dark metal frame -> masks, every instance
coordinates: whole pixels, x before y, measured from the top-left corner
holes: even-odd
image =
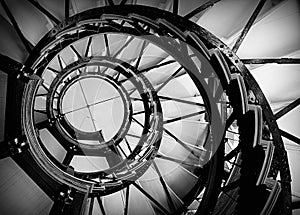
[[[181,117],[177,119],[174,119],[173,121],[182,119],[182,117]],[[30,58],[29,61],[26,62],[30,62]],[[213,174],[215,174],[214,172]],[[198,113],[197,112],[197,114],[198,114]],[[215,169],[215,171],[216,171],[216,170]]]
[[[276,149],[276,156],[274,164],[278,165],[282,176],[283,194],[283,212],[288,215],[291,211],[290,189],[290,175],[287,163],[287,155],[280,135],[276,120],[299,105],[299,99],[289,105],[274,116],[266,100],[259,87],[245,66],[241,62],[241,61],[246,64],[263,64],[268,63],[291,64],[299,64],[299,59],[286,58],[276,59],[243,59],[240,61],[234,53],[216,38],[212,35],[200,28],[196,28],[196,31],[199,36],[203,38],[209,38],[209,42],[205,45],[219,47],[225,56],[226,55],[238,71],[240,71],[250,88],[255,94],[258,100],[258,102],[263,108],[264,115],[267,122],[274,137]],[[6,119],[5,128],[5,133],[7,140],[0,144],[2,145],[9,142],[8,140],[23,135],[19,132],[23,129],[14,127],[19,120],[19,116],[16,116],[17,111],[21,104],[16,104],[16,98],[20,97],[24,85],[22,81],[18,80],[14,74],[18,74],[22,77],[24,73],[21,68],[24,68],[24,66],[6,57],[1,55],[1,59],[9,60],[10,64],[6,64],[1,60],[0,68],[9,74],[8,82],[8,86],[14,86],[9,88],[7,96],[7,106],[11,107],[15,107],[15,109],[7,108],[6,116],[15,116],[14,119]],[[26,151],[20,155],[15,156],[14,158],[19,165],[24,168],[29,175],[32,175],[35,180],[40,186],[45,188],[46,193],[50,194],[50,196],[53,196],[53,192],[56,192],[57,183],[55,182],[47,184],[47,178],[43,174],[39,175],[35,170],[36,169],[29,166],[35,167],[30,158],[29,155]],[[236,52],[240,46],[259,13],[265,1],[261,0],[254,12],[251,16],[242,33],[234,46],[233,52]],[[28,52],[31,52],[32,47],[22,33],[9,9],[3,0],[0,1]],[[218,1],[213,1],[201,6],[185,16],[185,18],[191,18],[200,12],[212,6]],[[288,133],[281,130],[281,134],[286,137],[299,144],[299,138],[293,137]],[[51,15],[43,8],[35,3],[35,6],[43,13],[51,19]],[[69,5],[69,1],[65,0],[65,17],[69,19],[69,14],[67,9]],[[177,10],[178,1],[174,1],[174,14],[177,14]],[[114,2],[109,0],[108,5],[114,6]],[[49,39],[43,39],[42,43],[46,44]],[[56,18],[51,20],[57,24],[59,22]],[[28,164],[24,166],[24,160],[25,156]],[[39,48],[35,48],[34,52],[39,52]],[[187,28],[195,28],[194,26],[188,25]],[[8,147],[4,145],[4,147],[8,153]],[[121,4],[125,4],[127,2],[123,0]],[[49,185],[53,185],[49,190]],[[16,135],[16,131],[20,133]]]

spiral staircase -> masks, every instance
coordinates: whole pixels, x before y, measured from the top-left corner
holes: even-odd
[[[0,138],[0,214],[200,214],[300,214],[300,176],[298,171],[300,135],[299,125],[300,65],[300,2],[296,0],[241,0],[215,0],[211,1],[195,0],[85,0],[0,0],[0,38],[1,111]]]

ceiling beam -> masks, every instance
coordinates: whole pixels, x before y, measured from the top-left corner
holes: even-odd
[[[241,59],[241,61],[245,64],[269,64],[273,63],[278,64],[300,64],[300,58],[267,58],[265,59]]]
[[[240,35],[237,40],[233,47],[232,51],[235,53],[236,53],[244,40],[253,24],[256,19],[261,11],[266,1],[267,0],[260,0],[260,1],[254,11],[249,19]]]
[[[285,107],[283,108],[275,114],[275,118],[276,120],[280,118],[289,112],[294,109],[298,106],[300,105],[300,98],[297,99]]]
[[[300,138],[297,137],[285,131],[280,129],[280,132],[282,136],[294,142],[299,145],[300,145]]]
[[[27,40],[20,28],[18,24],[11,11],[4,0],[0,0],[2,6],[10,21],[22,42],[29,54],[30,52],[31,54],[32,47],[33,47],[31,43]]]
[[[41,5],[36,1],[34,0],[26,0],[29,2],[35,7],[42,13],[45,15],[52,21],[56,24],[59,24],[60,22],[60,20],[56,18],[53,14]]]
[[[70,15],[69,13],[70,9],[70,0],[65,0],[64,4],[65,2],[65,19],[68,19]]]
[[[221,0],[212,0],[210,1],[209,1],[201,5],[197,8],[185,15],[184,18],[189,19],[195,16],[205,10],[213,6],[215,6],[213,5],[220,1]]]
[[[173,0],[173,13],[177,15],[178,15],[179,5],[179,0]]]

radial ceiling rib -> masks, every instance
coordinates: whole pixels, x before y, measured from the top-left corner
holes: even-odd
[[[109,45],[108,37],[107,34],[104,34],[105,46],[106,50],[106,54],[107,56],[111,56]]]
[[[225,130],[227,130],[232,124],[236,119],[237,118],[237,114],[238,113],[235,112],[231,113],[231,114],[226,121]]]
[[[194,149],[193,151],[193,147],[195,149],[202,150],[200,149],[199,148],[199,147],[189,144],[186,143],[181,140],[177,137],[171,132],[165,128],[164,127],[164,131],[178,143],[193,155],[194,157],[199,158],[197,154],[198,154]]]
[[[128,149],[131,154],[132,154],[133,151],[132,150],[129,143],[127,138],[125,136],[124,138],[125,142]]]
[[[165,100],[169,100],[178,102],[186,104],[194,105],[197,106],[204,107],[206,106],[202,103],[189,101],[187,100],[175,98],[166,96],[159,96],[159,98]]]
[[[167,120],[166,120],[162,123],[166,124],[178,121],[183,119],[190,118],[194,116],[195,116],[206,113],[206,111],[200,111],[193,113],[184,115],[182,116]]]
[[[225,155],[224,159],[225,161],[229,161],[233,158],[240,152],[241,147],[239,144],[237,147],[227,154]]]
[[[138,139],[140,139],[140,136],[133,134],[127,133],[127,136],[132,137]]]
[[[199,13],[211,7],[216,3],[220,1],[221,0],[213,0],[209,1],[201,5],[197,8],[192,11],[184,16],[184,18],[189,19],[193,17]]]
[[[159,177],[160,182],[163,188],[168,199],[168,203],[169,203],[172,210],[175,211],[175,207],[176,208],[170,193],[168,189],[167,184],[164,179],[163,176],[160,171],[155,161],[154,162],[154,159],[152,163],[156,172]]]
[[[132,185],[134,186],[142,193],[152,202],[165,214],[170,214],[157,200],[152,197],[149,193],[136,183],[134,182]]]
[[[169,161],[173,162],[177,164],[189,166],[194,168],[203,167],[199,165],[194,163],[190,163],[185,161],[182,161],[182,160],[167,156],[163,155],[159,153],[158,153],[156,157],[159,158]]]
[[[129,185],[126,189],[125,196],[125,200],[124,211],[124,215],[128,215],[129,200],[130,187]]]
[[[125,5],[126,4],[128,0],[122,0],[120,4],[121,5]]]
[[[58,73],[59,75],[59,71],[51,67],[47,67],[47,69],[51,71],[57,75]]]
[[[59,24],[60,22],[60,20],[59,20],[50,12],[38,3],[37,1],[33,0],[26,0],[29,2],[34,6],[45,15],[56,24]]]
[[[106,5],[110,6],[114,6],[115,5],[113,0],[105,0],[106,4]]]
[[[241,61],[245,64],[269,64],[273,63],[280,64],[300,64],[300,58],[267,58],[265,59],[241,59]]]
[[[177,15],[178,14],[179,0],[173,0],[173,13]]]
[[[82,58],[80,54],[73,45],[70,45],[71,50],[72,50],[77,58],[80,59]],[[48,67],[48,69],[53,71],[53,69]],[[55,69],[54,72],[56,72]]]
[[[143,128],[144,128],[144,125],[138,121],[138,120],[133,117],[132,118],[133,122],[134,121]]]
[[[300,98],[297,99],[282,109],[275,114],[275,119],[278,119],[286,114],[297,107],[298,106],[300,105]]]
[[[140,50],[139,57],[138,55],[137,61],[135,65],[135,68],[138,69],[142,58],[142,56],[146,47],[147,42],[148,41],[144,40]]]
[[[299,146],[300,144],[300,138],[297,137],[281,129],[280,128],[281,135],[286,138],[298,144]]]
[[[92,215],[93,214],[93,210],[94,202],[95,198],[93,196],[90,200],[89,205],[88,215]]]
[[[263,7],[266,1],[267,0],[260,0],[260,1],[251,16],[244,28],[241,34],[234,45],[232,50],[235,54],[236,53],[244,40],[253,24]]]
[[[165,80],[163,84],[159,86],[156,90],[157,93],[165,86],[169,83],[167,82],[169,82],[184,68],[182,66],[178,69],[170,76],[169,77],[167,80]]]
[[[70,0],[65,0],[64,4],[65,2],[65,19],[68,19],[70,14],[69,13]]]
[[[169,65],[173,63],[174,63],[178,62],[174,60],[170,60],[166,61],[162,63],[155,65],[151,66],[140,71],[139,73],[147,72],[154,69],[159,68],[164,66]]]
[[[60,55],[58,55],[58,60],[60,68],[62,71],[64,69],[66,64],[64,62]]]
[[[129,44],[133,41],[134,37],[132,35],[126,42],[113,56],[113,58],[116,58]]]
[[[98,195],[97,197],[97,201],[100,207],[100,208],[102,215],[106,215],[106,213],[102,200]]]
[[[3,8],[9,19],[17,33],[23,44],[28,52],[30,53],[32,49],[32,45],[26,38],[19,27],[15,19],[7,5],[4,0],[0,0]]]
[[[92,37],[89,37],[85,52],[85,57],[88,57],[91,45],[92,41]]]
[[[128,156],[124,150],[120,145],[120,143],[117,147],[117,148],[120,152],[121,156],[123,155],[123,159],[124,158],[128,159]]]

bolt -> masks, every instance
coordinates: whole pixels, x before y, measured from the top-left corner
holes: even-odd
[[[230,66],[230,70],[233,72],[237,72],[237,70],[235,66]]]

